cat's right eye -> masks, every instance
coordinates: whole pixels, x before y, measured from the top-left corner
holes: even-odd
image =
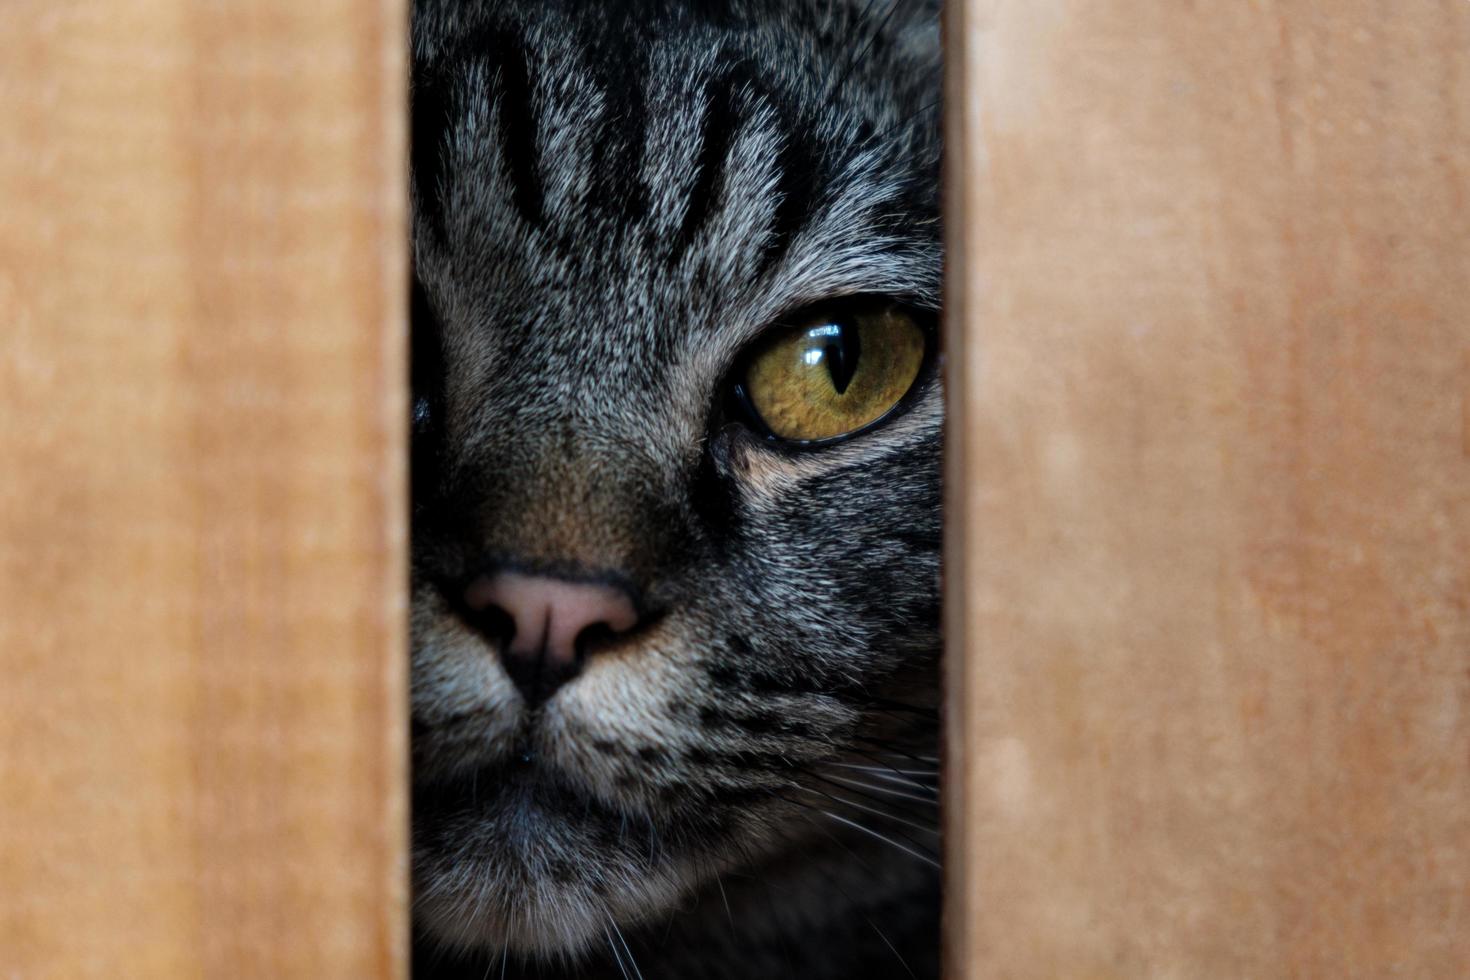
[[[795,445],[821,445],[862,432],[885,419],[900,405],[919,380],[926,358],[929,336],[910,313],[895,303],[826,310],[803,318],[791,326],[778,328],[756,343],[736,381],[735,395],[754,423],[774,440]]]

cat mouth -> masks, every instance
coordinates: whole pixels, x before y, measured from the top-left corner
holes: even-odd
[[[556,860],[559,850],[580,849],[579,860],[586,861],[589,855],[611,855],[636,862],[649,871],[665,856],[662,835],[671,828],[659,826],[647,812],[607,799],[587,788],[582,782],[538,753],[526,739],[507,755],[456,775],[414,783],[413,800],[416,830],[471,823],[485,830],[482,854],[508,866],[543,867]]]
[[[602,936],[610,920],[628,926],[677,903],[692,884],[690,862],[669,846],[668,829],[585,791],[553,766],[514,755],[461,776],[414,786],[414,873],[416,917],[429,936],[450,946],[509,948],[519,954],[542,957],[574,954]]]
[[[521,812],[528,818],[555,819],[563,812],[589,812],[595,808],[611,818],[624,816],[618,809],[597,799],[578,786],[575,781],[539,757],[528,739],[521,739],[506,756],[481,764],[466,772],[415,781],[413,793],[415,812],[462,813],[484,816],[508,809]]]

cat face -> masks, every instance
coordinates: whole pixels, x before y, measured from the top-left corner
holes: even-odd
[[[633,924],[666,912],[717,872],[795,847],[817,832],[812,805],[830,763],[932,742],[938,642],[941,396],[932,338],[941,269],[937,191],[937,28],[929,5],[736,3],[421,3],[415,13],[414,138],[415,376],[412,657],[415,891],[419,928],[442,942],[552,956],[602,941],[608,923]],[[896,407],[850,437],[800,444],[802,417],[776,439],[745,386],[783,392],[785,367],[751,381],[750,366],[778,329],[854,330],[886,316],[909,331],[902,375],[881,334],[804,358],[847,356],[844,384],[884,376]],[[824,416],[823,437],[847,424]]]

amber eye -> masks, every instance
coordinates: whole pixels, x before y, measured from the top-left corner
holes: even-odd
[[[895,408],[917,381],[926,358],[926,333],[911,316],[898,306],[884,305],[815,316],[798,325],[782,328],[763,338],[748,360],[739,389],[751,411],[775,438],[793,442],[820,442],[857,432],[882,418]]]

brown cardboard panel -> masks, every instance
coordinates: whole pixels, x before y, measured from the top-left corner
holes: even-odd
[[[1470,89],[1470,5],[1463,2],[1064,3],[1057,0],[972,0],[950,4],[949,182],[950,271],[948,958],[951,977],[1459,977],[1470,962]]]
[[[0,584],[0,977],[396,977],[404,974],[406,936],[404,184],[406,14],[403,3],[121,1],[105,4],[25,2],[7,8],[0,42]]]

